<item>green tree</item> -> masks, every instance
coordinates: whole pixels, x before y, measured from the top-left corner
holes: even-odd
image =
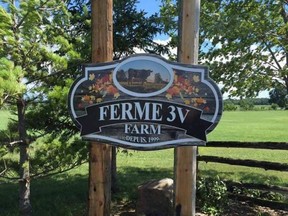
[[[279,107],[284,108],[288,108],[288,100],[286,91],[283,86],[279,86],[277,87],[276,87],[269,92],[269,97],[270,97],[269,101],[271,104],[273,103],[278,105]]]
[[[137,0],[115,0],[113,5],[114,9],[113,10],[115,14],[113,19],[114,21],[114,36],[113,34],[114,42],[114,59],[119,59],[132,54],[136,53],[136,50],[142,50],[145,52],[161,54],[169,53],[168,47],[157,43],[153,40],[156,35],[162,33],[163,27],[161,24],[159,15],[157,13],[147,16],[146,12],[142,10],[138,11],[136,7]]]
[[[236,111],[237,109],[237,107],[233,101],[229,99],[225,100],[224,101],[224,111]]]
[[[22,94],[25,90],[25,85],[18,82],[23,78],[23,73],[21,67],[15,66],[13,62],[5,58],[0,58],[0,110],[3,108],[9,108],[5,106],[10,99],[11,98],[15,98]],[[8,142],[10,143],[13,142],[13,138],[15,137],[15,130],[17,133],[17,126],[16,128],[10,123],[7,127],[7,129],[0,130],[0,157],[4,162],[3,166],[0,166],[0,177],[5,175],[8,166],[4,158],[4,156],[8,154],[8,148],[6,147]]]
[[[71,58],[67,63],[67,69],[57,73],[57,79],[50,77],[48,81],[51,86],[51,91],[47,94],[45,103],[39,103],[33,104],[33,108],[31,108],[31,112],[27,113],[27,122],[31,130],[38,134],[53,134],[54,137],[61,136],[60,140],[66,140],[78,133],[78,130],[71,121],[69,115],[67,107],[67,93],[72,80],[75,80],[82,72],[80,67],[82,63],[89,63],[91,56],[91,8],[90,1],[86,0],[79,0],[75,1],[67,1],[68,12],[72,15],[69,18],[70,22],[70,26],[62,27],[66,33],[68,42],[73,45],[73,50],[79,54],[78,58]],[[164,46],[153,42],[153,38],[160,30],[159,24],[151,24],[153,20],[157,20],[155,14],[147,17],[145,12],[136,10],[136,0],[127,1],[121,0],[116,0],[114,4],[114,59],[119,59],[136,52],[134,48],[143,49],[149,47],[148,51],[160,53],[166,50]],[[78,164],[82,162],[84,155],[78,157],[69,164]],[[116,166],[115,161],[116,149],[113,150],[114,161],[113,178],[115,175]],[[41,122],[34,120],[41,117]],[[67,168],[70,168],[68,163],[66,163]],[[83,149],[77,149],[83,153]],[[144,27],[147,31],[143,31]],[[55,155],[58,152],[54,151]],[[65,165],[63,163],[61,167]]]
[[[18,143],[20,148],[19,197],[20,214],[27,215],[31,214],[30,193],[30,178],[56,171],[60,172],[78,165],[87,159],[87,150],[84,144],[74,135],[78,132],[70,118],[67,107],[67,96],[70,85],[81,72],[81,64],[90,62],[91,48],[91,18],[90,1],[86,0],[75,0],[67,1],[57,0],[37,1],[33,0],[23,1],[3,0],[0,9],[0,55],[1,61],[0,66],[2,79],[0,89],[2,103],[8,103],[12,109],[17,110],[19,134],[14,143]],[[114,34],[119,36],[114,37],[115,51],[114,60],[135,53],[135,46],[148,52],[161,53],[168,51],[165,47],[153,42],[153,38],[160,30],[159,23],[155,24],[157,19],[157,15],[147,16],[145,12],[136,10],[136,1],[116,0],[114,4],[114,25]],[[7,79],[6,73],[11,77],[6,87],[2,84]],[[28,154],[29,147],[33,147],[33,156]],[[16,86],[13,93],[8,85]],[[30,162],[34,164],[32,169],[30,166]],[[128,22],[131,18],[134,22]],[[134,34],[135,39],[131,40]]]
[[[282,85],[288,94],[288,75],[287,40],[288,30],[287,26],[288,16],[288,2],[283,0],[217,0],[213,1],[209,0],[202,0],[201,5],[200,32],[200,63],[208,65],[211,71],[210,74],[214,80],[224,85],[223,90],[233,96],[242,96],[251,97],[257,94],[260,90],[270,89],[276,84]],[[176,17],[176,1],[168,0],[163,0],[162,12],[164,23],[171,36],[175,36],[171,28],[175,27]],[[175,13],[169,13],[171,11]]]
[[[31,106],[35,103],[40,103],[46,100],[47,92],[52,89],[49,81],[55,80],[54,75],[59,71],[67,69],[67,60],[73,58],[78,55],[72,49],[71,45],[66,38],[64,28],[69,22],[69,14],[63,1],[59,0],[39,1],[32,0],[24,1],[4,0],[0,2],[0,18],[1,22],[0,39],[0,58],[1,78],[5,77],[9,77],[8,84],[0,86],[2,102],[9,103],[12,109],[14,106],[17,111],[18,136],[19,152],[20,157],[19,162],[19,211],[20,215],[31,215],[32,209],[30,201],[30,160],[28,151],[30,143],[27,129],[26,118],[26,114]],[[9,85],[13,85],[16,91],[10,92],[11,87]],[[42,121],[38,118],[37,122]]]
[[[163,26],[159,14],[156,13],[148,16],[146,12],[142,10],[138,11],[136,5],[138,0],[113,0],[113,47],[114,53],[113,59],[117,60],[135,53],[140,50],[144,52],[160,54],[166,54],[170,52],[169,47],[155,42],[153,37],[163,32]],[[76,40],[72,38],[74,44],[77,40],[77,45],[75,48],[85,56],[85,63],[90,62],[91,45],[90,47],[91,39],[91,4],[89,0],[72,0],[68,2],[68,10],[73,15],[71,18],[71,22],[73,26],[73,34],[81,36],[81,40],[80,38]]]
[[[253,110],[254,106],[253,99],[245,98],[247,99],[241,99],[239,102],[240,109],[243,110],[247,111],[248,110]]]
[[[0,109],[9,99],[10,98],[17,97],[17,95],[22,94],[25,90],[25,86],[20,82],[18,82],[22,79],[23,75],[23,72],[21,68],[22,67],[17,66],[15,67],[14,63],[11,61],[5,58],[1,58],[0,61],[0,87],[1,85],[0,92]]]

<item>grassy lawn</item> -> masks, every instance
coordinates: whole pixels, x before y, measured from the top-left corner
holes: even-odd
[[[214,131],[208,135],[208,140],[213,141],[244,141],[259,142],[263,141],[284,142],[288,142],[288,111],[260,111],[256,112],[244,111],[238,111],[234,112],[224,112],[221,121]],[[287,172],[273,171],[270,170],[266,171],[262,169],[239,166],[231,166],[223,164],[200,162],[199,167],[201,171],[200,173],[206,175],[218,175],[224,178],[239,181],[272,184],[288,186],[288,177]],[[201,155],[210,155],[222,157],[227,157],[237,159],[251,159],[265,161],[284,163],[288,163],[288,154],[284,151],[274,150],[226,148],[215,148],[201,147],[199,151]]]
[[[224,112],[219,124],[208,136],[208,140],[213,141],[252,141],[258,142],[263,141],[288,142],[288,111],[236,111],[234,112]]]
[[[85,164],[78,168],[60,175],[47,178],[32,180],[31,187],[31,198],[34,211],[34,215],[51,216],[85,215],[88,186],[88,165]],[[265,141],[288,142],[288,111],[277,111],[237,112],[224,112],[222,119],[215,131],[208,135],[208,141]],[[113,197],[113,203],[128,200],[135,200],[136,194],[137,186],[146,181],[153,179],[159,179],[167,177],[173,178],[174,149],[166,149],[168,150],[150,151],[136,151],[128,150],[133,155],[129,155],[122,153],[118,153],[117,162],[119,191]],[[283,186],[288,186],[288,176],[287,172],[280,172],[240,166],[232,166],[223,164],[199,162],[199,175],[212,176],[219,176],[224,179],[247,182],[262,183]],[[211,155],[223,157],[269,161],[284,163],[288,163],[288,155],[286,151],[270,150],[265,150],[201,147],[199,150],[200,155]],[[17,209],[17,183],[5,183],[0,179],[0,215],[7,216],[18,215]],[[8,123],[5,119],[8,114],[4,111],[0,111],[0,130]]]

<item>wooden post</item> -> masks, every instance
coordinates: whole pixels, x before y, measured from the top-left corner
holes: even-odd
[[[91,142],[90,146],[89,163],[89,187],[88,210],[88,216],[110,216],[111,188],[111,146],[109,145],[97,142]],[[91,0],[92,22],[92,63],[97,63],[111,61],[113,60],[113,20],[112,16],[113,4],[113,0]]]
[[[196,187],[197,153],[197,149],[196,145],[191,147],[181,147],[175,148],[175,154],[174,152],[175,162],[174,168],[175,170],[175,200],[174,198],[175,206],[175,216],[194,216],[196,207]],[[179,23],[179,40],[180,40],[178,48],[178,61],[183,63],[192,64],[198,64],[199,34],[199,29],[200,7],[200,0],[181,0],[180,8]]]

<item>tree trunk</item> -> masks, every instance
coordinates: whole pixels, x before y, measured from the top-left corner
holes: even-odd
[[[19,98],[17,103],[18,119],[18,125],[19,139],[21,140],[20,147],[20,154],[19,167],[20,165],[19,174],[19,215],[24,216],[28,216],[32,215],[32,208],[30,202],[30,174],[29,169],[30,167],[28,149],[28,145],[29,145],[26,140],[27,136],[25,124],[25,102],[23,98]]]

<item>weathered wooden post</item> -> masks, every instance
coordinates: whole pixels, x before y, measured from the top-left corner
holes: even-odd
[[[177,147],[174,154],[175,158],[175,165],[174,169],[175,181],[175,214],[180,216],[190,216],[195,215],[196,204],[196,188],[197,150],[197,146],[190,146],[188,147]],[[178,61],[184,63],[197,65],[198,61],[199,37],[199,30],[200,8],[200,0],[180,0],[179,30]]]
[[[89,188],[88,211],[89,216],[110,216],[111,188],[111,145],[93,141],[90,145],[89,174]],[[111,61],[113,60],[113,18],[112,14],[113,6],[113,0],[91,0],[92,20],[92,58],[91,56],[92,63],[99,63]]]

